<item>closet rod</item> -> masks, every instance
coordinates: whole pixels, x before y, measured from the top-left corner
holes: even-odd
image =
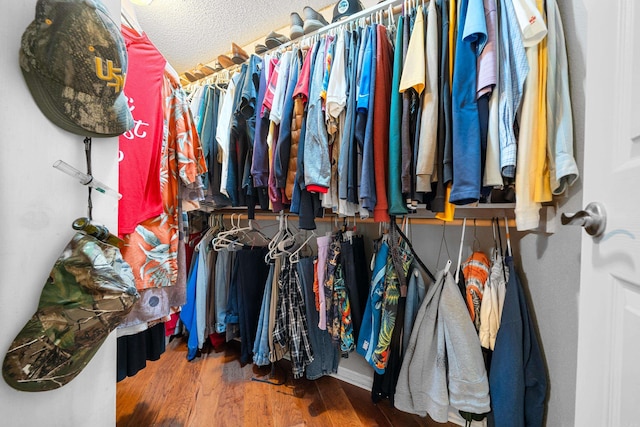
[[[437,225],[441,226],[445,221],[435,218],[413,218],[409,215],[410,224],[415,225]],[[480,227],[492,227],[492,220],[484,218],[479,219],[467,217],[467,225],[471,224]],[[260,214],[256,213],[254,219],[255,220],[272,221],[279,219],[277,216],[268,214]],[[337,219],[334,215],[321,218],[315,218],[315,222],[333,222]],[[462,226],[463,222],[463,219],[454,219],[454,220],[446,222],[446,225],[451,226]],[[357,223],[376,224],[372,217],[364,220],[358,219],[356,221]],[[516,226],[514,219],[508,219],[508,223],[511,228]],[[342,217],[338,217],[338,221],[342,219]],[[504,216],[499,218],[503,221]]]
[[[383,18],[387,18],[387,11],[391,5],[393,15],[399,14],[402,10],[403,0],[387,0],[369,8],[356,13],[343,20],[327,25],[315,31],[305,35],[300,39],[293,40],[283,44],[273,49],[275,51],[303,41],[325,33],[342,26],[350,22],[354,22],[363,18],[366,20],[367,18],[371,19],[376,12],[383,11]]]
[[[388,10],[390,6],[394,16],[401,13],[403,5],[407,0],[387,0],[369,8],[352,15],[345,19],[325,26],[311,33],[303,35],[301,38],[292,40],[267,51],[266,53],[286,49],[294,45],[311,39],[315,36],[320,35],[344,25],[350,22],[354,22],[364,17],[365,21],[370,21],[374,14],[380,11],[383,11],[383,18],[388,18]],[[217,74],[225,70],[221,70],[190,83],[186,86],[199,85],[201,81],[207,81]],[[231,72],[239,69],[241,64],[237,64],[227,70]]]

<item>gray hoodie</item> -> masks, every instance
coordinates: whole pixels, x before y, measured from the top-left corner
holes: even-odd
[[[400,372],[395,395],[395,405],[398,409],[423,416],[429,414],[434,421],[444,423],[448,421],[449,404],[459,410],[480,414],[490,412],[489,386],[479,340],[461,295],[449,271],[440,271],[435,283],[429,290],[417,314],[413,329]]]

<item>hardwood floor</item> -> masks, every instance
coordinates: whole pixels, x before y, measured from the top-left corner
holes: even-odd
[[[241,367],[239,360],[240,346],[239,342],[230,342],[220,351],[208,349],[190,363],[186,358],[187,349],[184,340],[177,338],[169,343],[165,352],[157,362],[147,362],[147,367],[133,377],[126,378],[117,384],[117,427],[166,426],[177,427],[224,426],[287,426],[341,426],[447,426],[430,420],[396,410],[386,401],[373,405],[370,396],[370,392],[331,377],[323,377],[314,381],[303,379],[293,380],[288,362],[282,361],[276,365],[273,377],[269,368],[259,368],[250,364]],[[255,379],[281,383],[281,385],[268,384]]]

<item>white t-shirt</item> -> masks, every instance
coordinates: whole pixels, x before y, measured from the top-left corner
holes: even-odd
[[[522,34],[524,46],[529,47],[537,45],[539,42],[543,40],[547,33],[547,27],[540,13],[535,4],[535,0],[513,0],[513,4],[516,15]]]
[[[281,120],[283,111],[285,94],[287,89],[287,85],[289,78],[289,73],[291,62],[291,51],[286,51],[279,60],[279,69],[278,78],[274,94],[271,112],[269,117],[271,121],[278,125]]]
[[[326,102],[327,121],[330,116],[337,119],[346,106],[347,92],[347,85],[345,63],[345,42],[344,33],[340,32],[336,41],[334,57],[327,89]]]
[[[234,99],[236,85],[241,75],[236,73],[231,79],[221,105],[220,108],[218,123],[216,131],[216,138],[219,148],[219,155],[222,159],[217,159],[222,163],[221,172],[221,183],[220,192],[228,197],[230,197],[226,189],[226,183],[228,175],[228,156],[230,141],[230,133]]]

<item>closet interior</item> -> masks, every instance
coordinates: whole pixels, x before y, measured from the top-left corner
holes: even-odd
[[[196,363],[204,346],[221,346],[232,339],[241,343],[240,363],[271,367],[284,357],[290,361],[293,379],[331,375],[369,390],[374,403],[387,398],[395,408],[442,422],[507,425],[542,423],[548,390],[546,368],[521,273],[517,239],[524,233],[553,233],[556,197],[562,197],[579,176],[573,155],[570,102],[565,70],[554,68],[567,53],[555,0],[386,1],[260,54],[251,54],[247,61],[185,85],[125,8],[122,29],[129,55],[129,72],[125,88],[137,127],[121,137],[119,236],[124,239],[123,256],[132,266],[141,301],[118,330],[118,381],[136,375],[148,360],[160,359],[169,338],[187,340],[186,363]],[[521,20],[524,11],[536,19]]]

